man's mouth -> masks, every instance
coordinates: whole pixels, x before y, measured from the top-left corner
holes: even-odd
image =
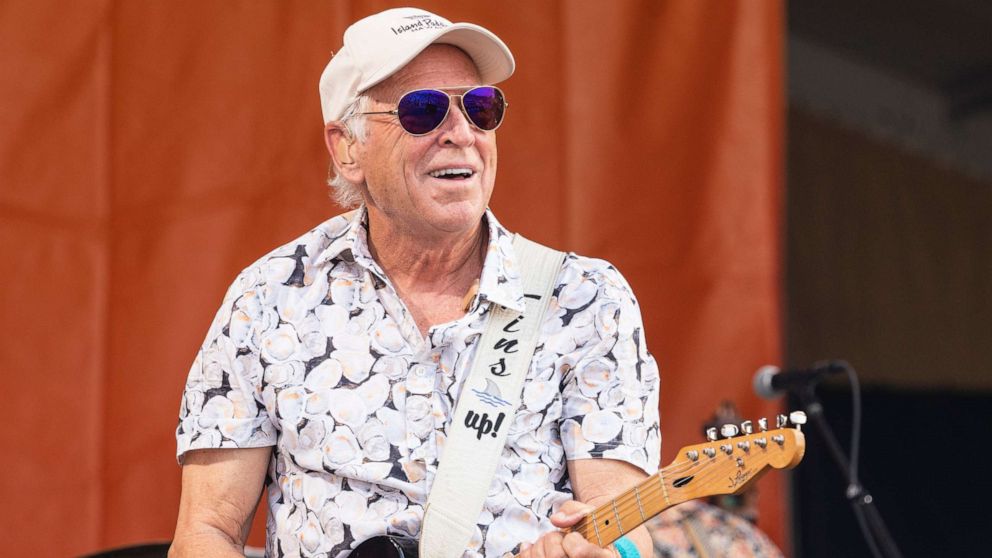
[[[472,177],[475,173],[471,168],[447,168],[445,169],[440,169],[430,172],[429,175],[435,178],[450,180],[464,180]]]

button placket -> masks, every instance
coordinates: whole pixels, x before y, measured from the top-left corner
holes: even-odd
[[[427,443],[433,430],[432,407],[432,401],[433,383],[428,369],[417,359],[411,364],[405,381],[407,397],[405,411],[405,420],[407,429],[406,442],[409,449],[411,460],[420,461],[424,466],[429,461],[430,444]]]

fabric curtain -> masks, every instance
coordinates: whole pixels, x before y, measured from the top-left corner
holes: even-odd
[[[7,553],[65,557],[117,545],[172,537],[178,505],[181,471],[174,461],[176,416],[187,370],[228,285],[238,271],[266,252],[338,212],[324,187],[328,160],[322,141],[317,79],[347,25],[364,15],[407,2],[365,1],[187,0],[68,3],[51,0],[9,0],[0,4],[0,247],[6,267],[0,298],[0,370],[5,384],[7,425],[0,434],[9,467],[0,481],[8,502],[0,512]],[[700,441],[700,424],[724,398],[735,401],[748,418],[774,414],[779,405],[757,401],[750,391],[750,375],[759,365],[780,360],[783,8],[780,2],[617,1],[418,3],[453,20],[477,22],[500,34],[516,55],[519,70],[503,87],[512,105],[500,133],[500,168],[492,207],[505,225],[547,245],[609,260],[628,278],[642,305],[648,342],[662,370],[663,463],[671,461],[679,447]],[[774,473],[761,482],[761,526],[782,544],[784,533],[784,475]],[[262,541],[262,518],[257,519],[251,542]]]

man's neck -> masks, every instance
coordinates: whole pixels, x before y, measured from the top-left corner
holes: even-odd
[[[474,230],[446,235],[425,235],[401,230],[369,214],[369,242],[371,254],[383,270],[414,317],[422,334],[426,334],[431,326],[450,321],[465,314],[464,297],[480,277],[488,241],[488,229],[481,219]]]

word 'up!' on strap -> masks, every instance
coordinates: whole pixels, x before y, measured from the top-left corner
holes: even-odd
[[[522,281],[526,304],[524,314],[493,304],[487,326],[481,337],[475,358],[458,400],[446,440],[444,452],[428,498],[420,541],[420,556],[427,558],[456,558],[462,556],[472,537],[521,397],[521,390],[535,350],[542,319],[550,301],[556,277],[566,255],[516,235],[512,244]]]

